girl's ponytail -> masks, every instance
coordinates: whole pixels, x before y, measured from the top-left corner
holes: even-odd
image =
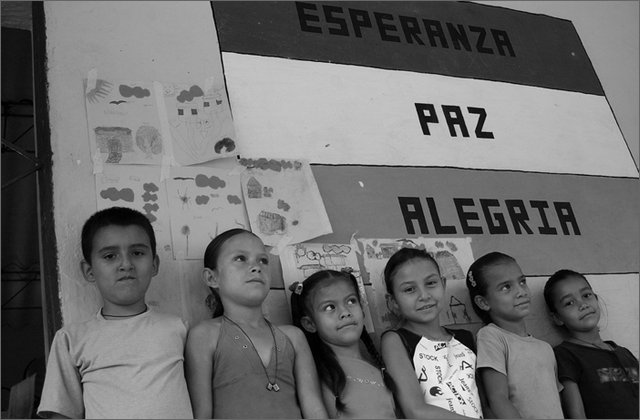
[[[223,315],[224,309],[221,299],[217,291],[210,287],[211,292],[207,297],[205,302],[210,311],[212,315],[212,318],[216,318]]]

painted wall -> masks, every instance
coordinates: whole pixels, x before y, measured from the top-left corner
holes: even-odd
[[[640,138],[639,124],[640,104],[638,97],[640,90],[639,64],[640,36],[640,2],[634,0],[610,1],[557,1],[553,0],[517,1],[502,1],[491,0],[475,2],[493,6],[504,7],[537,14],[542,14],[570,20],[575,27],[594,67],[635,161],[638,167],[640,148],[639,144]]]
[[[97,290],[83,279],[79,266],[81,255],[79,240],[83,221],[96,211],[96,193],[90,152],[82,81],[91,69],[97,69],[99,78],[102,74],[113,80],[201,81],[209,77],[216,63],[216,35],[210,4],[206,2],[60,2],[44,4],[47,30],[47,41],[49,97],[53,160],[56,236],[58,241],[60,298],[64,323],[84,319],[97,309],[99,302]],[[161,252],[161,275],[156,277],[147,295],[149,303],[182,316],[184,294],[179,279],[185,270],[178,264],[167,263],[172,257]],[[184,314],[185,320],[202,314],[191,315],[188,306]]]
[[[363,148],[354,148],[326,157],[331,148],[299,151],[314,164],[313,170],[335,233],[317,239],[322,242],[345,241],[357,230],[362,237],[402,237],[421,234],[410,230],[397,201],[400,196],[418,198],[426,210],[430,193],[441,210],[443,224],[456,226],[456,237],[473,236],[474,256],[499,248],[514,254],[532,281],[538,309],[530,316],[533,332],[555,344],[559,339],[558,333],[550,327],[539,293],[547,275],[566,264],[586,273],[607,304],[604,338],[612,337],[638,354],[637,324],[638,320],[638,239],[637,205],[613,205],[636,195],[637,173],[611,115],[599,108],[601,102],[591,94],[579,93],[596,102],[594,113],[603,119],[594,128],[609,130],[604,139],[619,149],[602,146],[601,151],[613,153],[610,160],[622,160],[621,165],[587,165],[579,158],[564,172],[556,159],[554,168],[541,167],[544,158],[516,163],[501,158],[497,149],[495,166],[504,172],[490,170],[479,161],[472,165],[473,153],[449,164],[455,168],[403,168],[395,161],[390,169],[359,165]],[[112,80],[144,80],[189,81],[206,79],[216,65],[217,37],[209,2],[46,2],[47,43],[50,116],[52,137],[56,232],[58,242],[60,298],[64,323],[85,319],[99,308],[99,297],[94,287],[83,280],[79,267],[80,258],[79,236],[83,221],[96,210],[95,189],[86,122],[82,80],[92,68]],[[303,74],[310,62],[241,54],[223,43],[222,56],[238,137],[257,158],[262,146],[275,139],[290,145],[304,136],[326,140],[322,145],[344,141],[343,133],[358,141],[352,119],[344,118],[323,123],[309,118],[315,103],[316,119],[338,98],[338,106],[353,86],[344,81],[359,81],[365,90],[368,82],[399,80],[406,75],[407,84],[417,75],[397,71],[393,76],[368,68],[339,69],[337,64],[327,65],[327,72],[318,70],[326,63],[314,63],[313,75],[328,77],[321,81],[327,88],[306,96],[306,90],[276,90],[288,82],[284,72]],[[174,261],[160,250],[161,268],[148,293],[148,304],[195,322],[207,315],[202,302],[207,292],[198,277],[200,261]],[[549,227],[540,219],[531,223],[532,233],[516,232],[516,226],[509,224],[510,234],[488,236],[489,223],[481,219],[480,199],[494,199],[503,214],[508,214],[506,200],[543,201],[552,209],[555,202],[570,202],[577,213],[579,230],[549,214]],[[275,322],[288,322],[288,312],[281,280],[277,280],[264,308]],[[414,108],[406,113],[415,135],[422,135]],[[424,214],[430,234],[436,234],[432,214]],[[405,126],[396,121],[392,135],[403,137]],[[291,154],[290,147],[270,151],[274,156]],[[542,88],[517,88],[537,96],[543,93]],[[209,166],[230,168],[234,163],[218,161]],[[386,154],[372,146],[372,159]],[[454,204],[459,198],[467,199],[464,210]],[[386,112],[379,110],[368,117],[384,118]],[[441,166],[436,161],[425,155],[428,165]],[[550,227],[557,229],[554,235],[540,233]],[[593,197],[608,197],[593,207]],[[538,210],[527,206],[532,221]],[[556,178],[543,172],[567,173]],[[569,130],[572,142],[581,135]],[[304,77],[288,81],[304,85]],[[394,98],[398,93],[391,90],[384,98]],[[347,158],[336,168],[334,159]],[[595,156],[593,150],[585,153],[585,159]],[[413,220],[414,229],[420,229],[418,220]],[[529,145],[531,152],[541,152],[533,145]],[[464,216],[468,210],[479,217]],[[463,84],[449,79],[442,83]],[[529,241],[518,240],[523,233]],[[440,153],[446,157],[446,144]],[[275,79],[282,85],[270,85]],[[508,127],[517,129],[517,122]]]

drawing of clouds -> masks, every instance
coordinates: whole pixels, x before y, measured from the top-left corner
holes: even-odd
[[[128,188],[123,188],[121,191],[113,187],[107,189],[100,192],[100,196],[104,199],[108,199],[112,201],[116,201],[121,200],[128,202],[134,202],[134,194],[132,189]]]
[[[147,202],[150,201],[157,201],[158,199],[158,195],[156,194],[151,194],[151,193],[147,191],[142,195],[143,201]]]
[[[200,196],[196,196],[195,200],[196,204],[200,205],[204,205],[208,203],[210,199],[210,197],[206,195],[198,195]]]
[[[148,203],[143,206],[143,209],[149,213],[149,214],[154,211],[158,211],[159,209],[159,205],[155,203],[151,204],[152,203]]]
[[[199,97],[204,95],[204,93],[200,87],[196,85],[193,85],[188,91],[183,89],[177,97],[178,102],[182,103],[192,101],[195,97]]]
[[[119,85],[119,91],[122,96],[126,98],[133,96],[137,98],[142,98],[150,96],[150,92],[148,89],[137,86],[133,87],[126,85]]]
[[[220,154],[223,149],[224,149],[224,153],[233,151],[235,148],[235,142],[230,138],[226,137],[219,141],[218,141],[214,147],[214,151],[219,154]]]
[[[230,204],[242,204],[242,201],[238,196],[234,195],[227,195],[227,199]]]
[[[158,211],[159,207],[158,204],[152,204],[148,203],[143,206],[143,208],[146,212],[145,214],[148,219],[149,219],[151,223],[156,222],[157,218],[152,212]]]
[[[198,174],[195,179],[196,186],[201,187],[209,187],[213,189],[224,188],[226,185],[225,181],[215,176],[208,177],[202,174]]]
[[[351,249],[352,248],[348,245],[334,244],[323,244],[323,250],[324,252],[337,254],[342,253],[349,253]]]
[[[282,210],[287,211],[290,209],[290,205],[283,200],[281,199],[279,199],[277,203],[277,208]]]
[[[279,172],[285,169],[292,169],[298,170],[302,167],[302,163],[298,161],[294,161],[282,160],[278,161],[274,159],[258,158],[260,159],[242,158],[239,161],[240,165],[250,168],[255,167],[264,170],[271,170]]]
[[[159,191],[159,187],[154,183],[144,183],[143,185],[143,189],[146,191],[151,192],[155,192]]]

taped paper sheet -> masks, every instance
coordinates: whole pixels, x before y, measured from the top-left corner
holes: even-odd
[[[249,224],[244,206],[244,201],[241,191],[239,175],[230,175],[227,169],[190,166],[192,167],[172,167],[170,176],[167,180],[167,194],[171,215],[171,229],[173,241],[174,259],[202,259],[206,248],[210,241],[220,233],[232,228],[240,228],[249,229]]]
[[[300,160],[241,159],[240,163],[248,168],[241,175],[243,194],[252,231],[267,245],[278,246],[284,236],[290,237],[289,244],[295,244],[333,232],[316,183],[308,162]]]
[[[100,159],[94,159],[94,163],[164,165],[190,165],[232,156],[238,153],[233,122],[222,76],[207,79],[202,89],[202,83],[178,83],[151,81],[116,81],[96,78],[97,71],[89,73],[85,83],[85,101],[92,156],[100,155]]]
[[[168,205],[165,184],[160,181],[160,167],[156,166],[128,165],[115,165],[105,164],[101,173],[95,174],[95,178],[97,198],[97,209],[101,210],[110,207],[117,206],[131,208],[139,211],[146,215],[151,222],[156,236],[157,250],[159,254],[166,252],[170,255],[172,250],[170,226],[170,210]]]

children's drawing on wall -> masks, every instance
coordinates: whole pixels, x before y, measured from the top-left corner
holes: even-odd
[[[240,159],[240,164],[246,167],[241,177],[243,194],[252,231],[267,245],[292,244],[298,243],[333,232],[315,180],[308,162],[300,160],[271,160],[264,159]]]
[[[388,307],[383,272],[388,259],[398,250],[404,247],[423,249],[432,255],[438,263],[442,275],[446,280],[446,299],[449,305],[447,309],[441,313],[441,321],[443,325],[472,323],[480,321],[472,308],[468,293],[464,282],[468,268],[473,262],[473,257],[470,238],[454,238],[444,239],[419,237],[408,239],[358,239],[364,248],[363,259],[365,273],[363,277],[371,282],[377,312],[374,316],[374,324],[378,333],[393,326],[398,320]]]
[[[119,82],[97,79],[90,81],[85,78],[85,100],[92,156],[96,159],[100,159],[103,163],[116,164],[161,164],[164,147],[164,142],[169,140],[162,137],[160,129],[161,125],[156,101],[151,83],[125,82]]]
[[[102,79],[85,79],[85,100],[92,155],[95,160],[99,157],[102,163],[121,164],[140,164],[161,165],[166,154],[178,165],[191,165],[238,154],[234,126],[222,76],[208,78],[204,83],[182,83],[126,82],[113,81]],[[163,88],[156,91],[155,85]]]
[[[165,184],[160,182],[160,168],[156,167],[136,165],[112,165],[106,164],[101,173],[95,174],[97,201],[97,210],[115,206],[127,207],[138,210],[145,214],[151,222],[156,234],[157,248],[158,253],[165,252],[172,253],[169,219],[169,210],[166,193]]]
[[[224,84],[220,82],[216,85],[212,83],[206,83],[207,86],[199,84],[190,84],[163,83],[167,119],[171,130],[173,153],[176,162],[181,165],[189,165],[231,156],[238,154],[234,129],[229,105]]]
[[[249,228],[249,223],[247,217],[241,190],[239,175],[230,175],[228,170],[217,169],[208,167],[172,167],[171,176],[166,180],[167,195],[171,217],[171,227],[174,255],[174,259],[201,259],[208,244],[219,233],[232,228]]]
[[[353,245],[349,244],[300,243],[286,247],[280,257],[282,267],[285,290],[289,306],[292,293],[288,287],[296,281],[302,282],[315,272],[327,269],[339,271],[345,269],[350,271],[356,279],[358,284],[360,297],[365,315],[365,326],[369,332],[374,332],[373,319],[371,313],[371,304],[368,299],[357,258],[356,251]]]

